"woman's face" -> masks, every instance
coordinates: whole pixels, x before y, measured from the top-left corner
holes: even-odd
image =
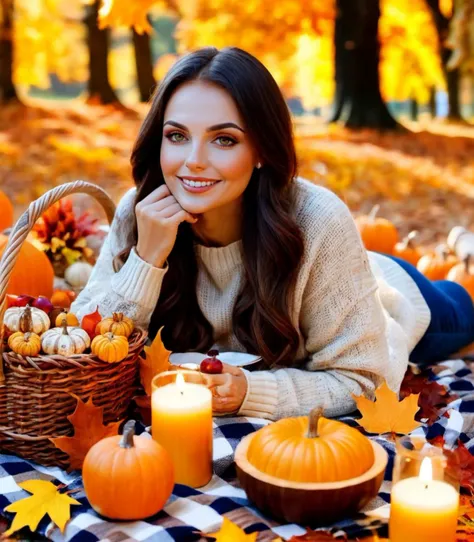
[[[248,137],[243,121],[231,96],[224,89],[206,82],[195,81],[184,84],[177,89],[170,99],[165,110],[160,161],[165,181],[172,194],[183,208],[193,214],[201,214],[226,205],[239,202],[248,184],[257,161],[256,153]]]

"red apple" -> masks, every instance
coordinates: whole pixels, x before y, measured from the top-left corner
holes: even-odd
[[[24,294],[17,296],[16,305],[16,306],[21,307],[26,307],[24,306],[29,305],[31,306],[35,299],[33,296],[32,296]]]
[[[216,357],[219,353],[218,350],[210,350],[207,354],[208,357],[203,360],[200,365],[200,371],[207,374],[221,374],[223,370],[223,365],[221,361]]]
[[[47,298],[43,296],[39,296],[32,304],[33,307],[40,309],[49,314],[54,307],[50,300]]]

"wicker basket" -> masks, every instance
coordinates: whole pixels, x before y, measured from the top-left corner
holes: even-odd
[[[74,193],[86,193],[96,198],[105,210],[110,223],[116,209],[108,195],[100,187],[81,181],[77,181],[54,188],[32,203],[18,221],[11,233],[0,264],[0,424],[0,452],[12,453],[46,466],[67,467],[69,462],[67,455],[55,447],[49,438],[73,434],[73,428],[67,418],[75,409],[77,403],[74,395],[86,401],[92,396],[95,405],[104,407],[104,424],[124,418],[138,384],[138,358],[148,334],[137,328],[130,337],[130,349],[127,358],[119,363],[110,364],[102,362],[95,356],[84,354],[65,357],[58,355],[43,355],[33,358],[20,356],[10,351],[2,351],[3,318],[6,307],[6,291],[11,274],[22,245],[34,224],[46,209],[60,199]]]

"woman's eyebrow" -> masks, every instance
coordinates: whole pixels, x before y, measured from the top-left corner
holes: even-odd
[[[228,123],[223,123],[214,125],[207,128],[206,131],[208,132],[220,130],[227,128],[234,128],[239,130],[244,133],[246,132],[240,127],[236,124],[231,122],[226,122]],[[165,122],[163,126],[170,125],[174,126],[183,130],[187,130],[186,126],[177,122],[170,120]]]

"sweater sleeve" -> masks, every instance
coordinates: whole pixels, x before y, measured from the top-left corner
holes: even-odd
[[[114,312],[122,312],[127,316],[133,319],[136,325],[147,328],[160,294],[162,282],[167,269],[156,268],[141,259],[133,247],[126,262],[118,272],[114,272],[113,261],[117,253],[126,248],[126,236],[124,232],[130,229],[129,215],[133,211],[134,191],[129,191],[118,205],[115,217],[88,282],[71,307],[71,311],[75,313],[80,321],[87,314],[94,312],[97,308],[103,317],[109,316]]]
[[[355,409],[355,403],[350,394],[372,396],[375,389],[385,378],[392,389],[398,390],[408,361],[403,354],[400,358],[396,370],[389,364],[389,349],[386,333],[386,322],[375,279],[369,267],[368,257],[348,208],[341,202],[333,211],[324,228],[310,244],[304,257],[309,259],[310,269],[302,297],[299,326],[307,356],[305,362],[297,368],[278,368],[270,371],[246,372],[248,391],[239,413],[243,415],[277,419],[290,416],[306,415],[313,407],[322,406],[326,416],[337,416],[347,414]]]

